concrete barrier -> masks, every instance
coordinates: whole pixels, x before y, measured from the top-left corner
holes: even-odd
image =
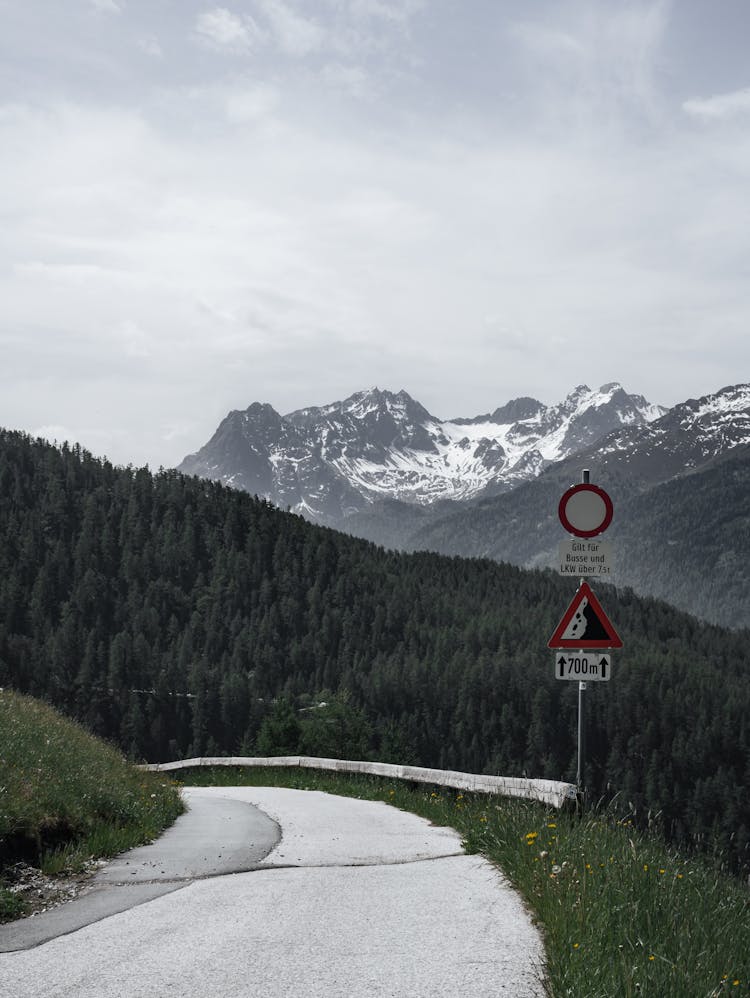
[[[373,762],[294,756],[281,757],[201,757],[164,763],[142,765],[145,770],[166,772],[189,768],[208,766],[243,767],[294,767],[372,775],[463,790],[535,800],[560,809],[566,801],[574,801],[576,797],[575,785],[560,781],[492,776]]]

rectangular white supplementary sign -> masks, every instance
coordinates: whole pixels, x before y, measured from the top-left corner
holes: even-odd
[[[614,555],[611,543],[595,538],[590,539],[573,538],[559,542],[557,570],[563,576],[592,577],[609,577],[614,570]]]
[[[601,681],[607,682],[611,680],[612,661],[611,653],[606,651],[555,651],[555,677],[560,680]]]

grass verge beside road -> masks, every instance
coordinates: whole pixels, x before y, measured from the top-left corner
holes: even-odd
[[[129,764],[119,752],[45,704],[9,690],[0,691],[0,922],[26,914],[27,904],[12,887],[10,870],[20,860],[38,867],[47,874],[79,871],[95,858],[108,857],[157,837],[184,809],[177,788],[164,775],[144,772]]]
[[[467,851],[480,853],[499,866],[523,897],[544,934],[547,954],[547,993],[554,998],[715,998],[750,994],[750,891],[739,881],[716,870],[707,860],[684,855],[667,847],[658,835],[638,833],[631,825],[594,810],[582,818],[526,801],[406,785],[398,781],[368,776],[347,776],[304,769],[215,768],[179,771],[179,780],[187,785],[259,785],[315,790],[386,802],[455,829],[462,835]]]

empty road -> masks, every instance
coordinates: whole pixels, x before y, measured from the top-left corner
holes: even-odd
[[[464,855],[455,832],[382,804],[311,792],[272,788],[186,788],[185,793],[190,809],[160,841],[120,857],[103,870],[88,895],[45,915],[0,928],[0,997],[7,998],[242,998],[259,995],[269,998],[444,998],[458,996],[524,998],[542,995],[543,946],[521,903],[495,868],[479,857]]]

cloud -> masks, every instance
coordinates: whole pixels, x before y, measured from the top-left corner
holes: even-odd
[[[113,342],[119,341],[123,352],[127,357],[142,358],[150,357],[152,352],[151,342],[152,338],[138,323],[130,319],[125,319],[117,324],[114,331]]]
[[[350,0],[349,6],[351,13],[355,18],[366,19],[380,19],[405,24],[417,13],[423,10],[426,5],[426,0]]]
[[[739,90],[706,98],[693,98],[686,101],[682,104],[683,110],[689,115],[706,120],[726,119],[740,115],[750,113],[750,87]]]
[[[260,0],[260,6],[270,24],[273,35],[280,49],[289,56],[302,57],[320,49],[325,39],[325,32],[315,21],[301,15],[283,0]]]
[[[153,35],[148,35],[139,39],[137,44],[141,51],[147,55],[157,58],[163,57],[163,50],[157,37]]]
[[[217,7],[197,15],[194,30],[197,39],[214,48],[238,52],[249,50],[262,41],[263,35],[253,18],[248,15],[239,16],[222,7]]]
[[[277,107],[280,101],[280,93],[276,88],[268,84],[261,83],[238,89],[230,90],[225,97],[225,112],[228,120],[239,124],[257,121],[270,115]]]
[[[566,6],[564,18],[553,7],[553,16],[510,22],[508,33],[518,52],[528,60],[532,74],[531,93],[537,92],[550,115],[565,115],[564,125],[569,125],[571,120],[588,124],[591,118],[606,118],[611,125],[613,115],[637,113],[648,118],[657,116],[659,86],[656,82],[660,56],[669,23],[669,3],[665,0],[639,0],[627,5],[602,5],[583,0],[571,7]]]
[[[588,51],[583,42],[568,32],[542,23],[525,21],[513,23],[509,27],[509,33],[519,42],[531,52],[545,58],[551,56],[567,58],[583,59],[587,57]]]
[[[331,88],[346,93],[355,98],[364,98],[373,96],[375,91],[372,80],[368,74],[362,67],[355,65],[348,65],[335,62],[326,64],[320,72],[320,76],[324,83]]]
[[[103,13],[120,14],[122,13],[121,3],[116,0],[88,0],[89,4],[95,11]]]

